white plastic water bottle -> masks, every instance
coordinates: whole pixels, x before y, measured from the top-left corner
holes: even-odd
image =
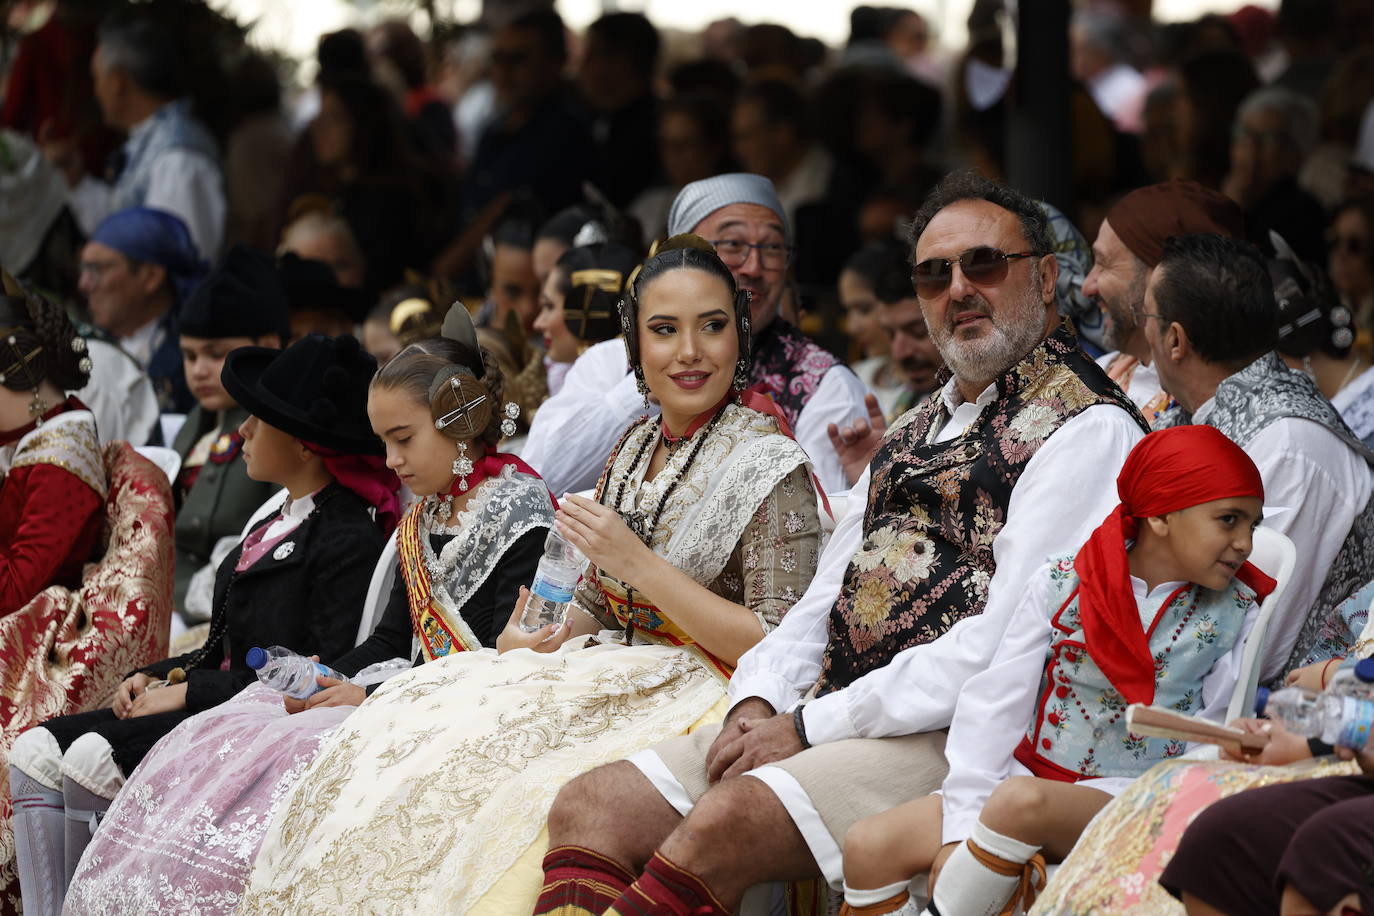
[[[256,671],[259,681],[270,688],[295,699],[305,699],[322,689],[315,678],[321,676],[349,682],[348,678],[331,668],[279,646],[273,646],[266,649],[255,647],[249,649],[245,659],[248,667]]]
[[[1263,691],[1257,693],[1257,713],[1282,722],[1288,730],[1302,737],[1319,739],[1326,744],[1360,750],[1364,747],[1374,726],[1374,700],[1361,696],[1328,692],[1318,694],[1300,687],[1287,687],[1267,694]]]
[[[536,573],[519,626],[525,632],[534,632],[554,624],[561,626],[565,620],[583,565],[583,559],[579,551],[552,528],[546,539],[544,555],[539,562]]]

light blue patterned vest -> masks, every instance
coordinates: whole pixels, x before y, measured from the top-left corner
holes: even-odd
[[[1158,761],[1183,754],[1185,742],[1131,735],[1125,727],[1126,702],[1086,652],[1075,590],[1080,582],[1073,570],[1073,556],[1052,559],[1050,598],[1053,609],[1053,639],[1032,723],[1025,737],[1039,759],[1085,777],[1138,776]],[[1215,591],[1191,584],[1172,593],[1150,597],[1140,608],[1142,625],[1148,628],[1149,645],[1155,661],[1155,705],[1194,715],[1203,707],[1203,680],[1218,660],[1230,653],[1240,639],[1246,614],[1254,599],[1254,592],[1236,579],[1226,590]]]
[[[158,156],[173,149],[179,149],[202,154],[213,162],[219,163],[218,147],[213,137],[205,127],[191,115],[189,99],[182,98],[165,104],[152,115],[149,123],[128,140],[123,147],[125,163],[113,185],[112,212],[143,204],[153,175],[155,162]]]

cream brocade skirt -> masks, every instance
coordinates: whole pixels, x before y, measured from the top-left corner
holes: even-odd
[[[725,682],[691,650],[667,646],[568,646],[548,655],[530,651],[461,653],[431,662],[392,678],[347,718],[286,798],[268,830],[237,912],[241,914],[379,913],[432,913],[501,916],[531,911],[542,883],[541,861],[547,845],[546,817],[557,791],[573,776],[721,719],[726,711]]]

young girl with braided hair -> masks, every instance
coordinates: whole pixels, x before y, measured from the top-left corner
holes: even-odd
[[[84,387],[91,371],[84,343],[60,307],[21,288],[6,273],[0,303],[0,616],[14,613],[49,585],[75,586],[80,580],[83,564],[90,560],[100,533],[108,485],[93,414],[79,401],[63,393]]]

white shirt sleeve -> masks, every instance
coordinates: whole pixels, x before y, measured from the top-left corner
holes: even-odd
[[[847,366],[836,366],[825,373],[819,385],[798,416],[795,433],[798,442],[806,452],[822,485],[827,492],[840,492],[850,487],[839,457],[830,441],[827,429],[831,422],[841,427],[867,415],[863,397],[870,391]]]
[[[779,713],[793,706],[819,679],[829,631],[829,613],[838,595],[849,563],[862,545],[864,506],[855,504],[835,527],[820,557],[817,570],[808,588],[797,602],[784,616],[780,625],[769,633],[740,659],[728,686],[732,705],[751,697],[761,697]],[[870,475],[866,468],[853,490],[851,498],[861,499],[868,491]]]
[[[1352,524],[1368,502],[1374,483],[1368,464],[1335,435],[1318,423],[1298,418],[1279,420],[1258,433],[1245,449],[1259,469],[1264,484],[1266,505],[1288,509],[1266,518],[1262,524],[1291,538],[1299,559],[1281,605],[1274,609],[1266,632],[1260,676],[1262,682],[1273,679],[1281,673],[1334,560],[1349,533]]]
[[[90,236],[98,225],[111,212],[112,186],[91,176],[87,175],[82,177],[78,184],[69,189],[67,199],[68,206],[85,236]]]
[[[217,261],[224,238],[226,214],[226,200],[223,174],[218,165],[202,154],[183,149],[173,149],[156,156],[143,206],[172,212],[185,222],[202,257],[211,262]]]
[[[936,641],[903,650],[885,667],[868,673],[845,688],[809,703],[804,712],[806,732],[812,744],[849,738],[894,736],[941,729],[950,723],[959,692],[970,677],[988,665],[1022,593],[1033,574],[1051,556],[1075,552],[1117,504],[1116,477],[1130,450],[1144,434],[1126,412],[1112,405],[1093,405],[1064,424],[1031,458],[1013,490],[1005,524],[992,545],[996,565],[984,612],[961,620]]]
[[[1054,609],[1049,606],[1049,565],[1038,568],[1013,611],[989,666],[970,678],[960,693],[944,751],[950,768],[942,788],[943,803],[942,844],[965,840],[992,790],[1012,773],[1015,750],[1032,718],[1053,634],[1051,620]]]
[[[560,391],[541,406],[535,416],[522,456],[540,475],[554,495],[588,490],[594,487],[616,443],[630,423],[645,413],[644,399],[637,391],[634,376],[629,370],[623,342],[619,338],[598,343],[579,356],[567,374]]]

